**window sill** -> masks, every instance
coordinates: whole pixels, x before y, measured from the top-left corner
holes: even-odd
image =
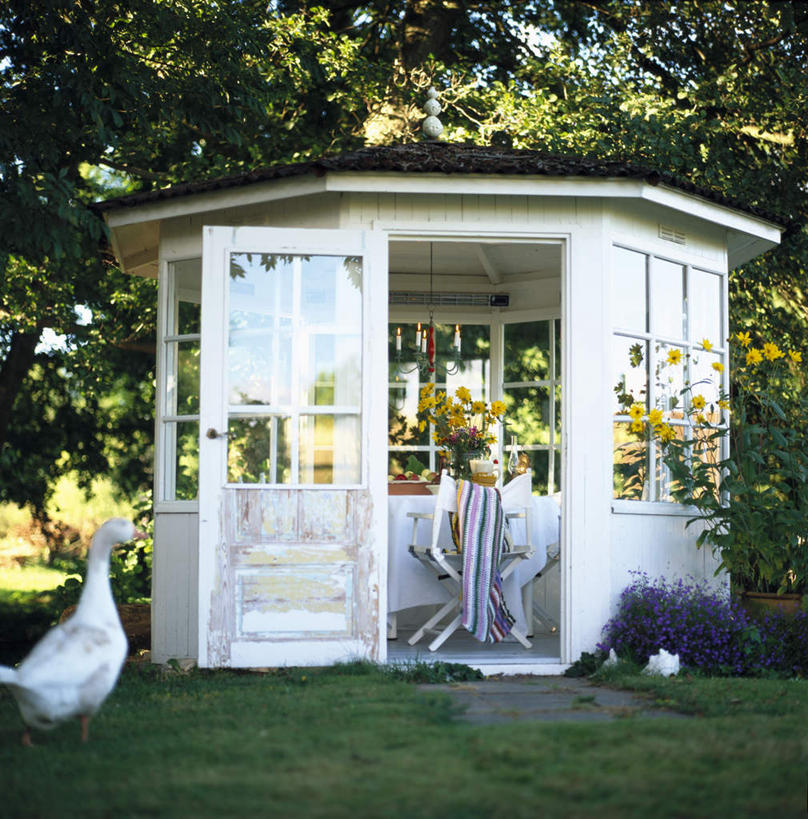
[[[683,517],[695,517],[698,513],[694,507],[672,502],[660,502],[621,500],[612,500],[611,505],[612,514],[626,514]]]
[[[199,512],[199,505],[198,500],[186,500],[184,501],[161,501],[154,504],[154,514],[194,514]]]

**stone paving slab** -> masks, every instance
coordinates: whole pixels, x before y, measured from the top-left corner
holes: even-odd
[[[598,722],[629,718],[684,718],[689,715],[654,707],[650,700],[632,692],[611,689],[593,684],[583,678],[526,676],[522,677],[436,685],[421,685],[418,689],[426,691],[444,691],[450,695],[454,703],[463,710],[458,719],[474,724],[493,724],[516,721],[563,721]]]

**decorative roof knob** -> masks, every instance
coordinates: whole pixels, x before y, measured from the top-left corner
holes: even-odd
[[[429,139],[437,139],[443,131],[443,126],[437,116],[442,109],[437,99],[438,93],[433,86],[427,91],[427,99],[423,106],[423,110],[427,114],[426,118],[422,124],[422,129],[425,136]]]

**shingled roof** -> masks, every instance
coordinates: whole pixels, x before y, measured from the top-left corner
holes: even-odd
[[[234,175],[176,185],[166,188],[136,193],[95,203],[91,206],[98,213],[193,195],[246,186],[262,182],[311,174],[321,176],[331,171],[460,174],[519,176],[622,178],[642,180],[651,185],[662,184],[781,225],[787,224],[788,220],[758,207],[746,204],[713,190],[700,187],[688,181],[648,167],[624,162],[546,154],[538,151],[474,145],[425,141],[391,146],[374,146],[303,162],[270,166]]]

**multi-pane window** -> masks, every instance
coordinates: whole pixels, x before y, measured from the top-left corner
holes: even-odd
[[[199,397],[201,270],[201,259],[191,259],[168,264],[167,272],[162,349],[161,386],[162,400],[160,421],[162,461],[160,499],[164,501],[194,500],[197,496],[198,485]]]
[[[446,374],[447,353],[451,351],[455,324],[436,324],[436,372],[433,378],[437,390],[447,390],[452,395],[460,385],[468,388],[473,398],[486,401],[501,399],[506,404],[505,425],[496,430],[498,448],[494,455],[505,469],[509,458],[512,440],[532,471],[535,491],[545,493],[560,489],[561,401],[560,343],[560,320],[548,320],[507,323],[495,322],[462,325],[462,358],[458,373]],[[389,434],[388,445],[389,473],[395,474],[411,469],[437,471],[440,465],[437,445],[432,441],[430,428],[418,431],[417,408],[420,389],[430,378],[419,373],[414,356],[406,354],[406,349],[414,350],[417,324],[395,323],[389,326],[388,347],[390,351],[388,394]],[[401,361],[395,361],[396,335],[399,328],[403,340]]]
[[[560,489],[561,400],[560,343],[560,320],[549,320],[504,324],[503,384],[502,399],[506,405],[505,426],[503,433],[504,461],[508,463],[513,441],[519,452],[532,469],[534,489],[541,493],[552,493]]]
[[[614,444],[613,497],[621,499],[660,501],[671,501],[669,473],[661,458],[661,449],[646,423],[634,429],[628,410],[630,403],[642,405],[644,421],[652,410],[659,410],[675,436],[681,440],[692,440],[696,431],[693,427],[694,402],[704,399],[701,423],[720,426],[726,421],[718,406],[719,394],[726,385],[725,277],[718,273],[615,245],[612,251],[612,289],[611,296],[613,323],[612,360],[613,384],[613,440]]]
[[[362,264],[359,258],[321,255],[294,256],[254,253],[231,253],[229,271],[229,308],[227,362],[228,439],[227,480],[234,483],[305,484],[357,484],[361,479]]]

